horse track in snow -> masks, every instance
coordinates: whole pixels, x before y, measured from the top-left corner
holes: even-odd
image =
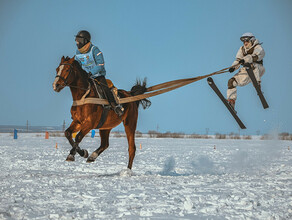
[[[292,141],[235,140],[197,139],[158,139],[136,138],[136,146],[142,145],[142,149],[137,149],[132,171],[126,170],[128,160],[127,143],[126,138],[110,138],[110,147],[97,158],[96,162],[88,164],[85,159],[76,156],[76,162],[64,162],[71,147],[64,137],[55,137],[45,140],[43,134],[19,134],[19,139],[13,140],[12,134],[0,134],[0,163],[1,167],[0,190],[0,219],[142,219],[292,219],[292,172],[291,151]],[[91,152],[99,146],[99,139],[86,137],[80,146]],[[58,149],[54,148],[58,142]]]

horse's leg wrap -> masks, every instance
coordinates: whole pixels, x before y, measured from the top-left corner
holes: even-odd
[[[75,155],[76,153],[76,152],[82,157],[87,158],[88,156],[89,155],[87,150],[83,149],[82,150],[79,146],[79,142],[80,143],[84,136],[81,131],[77,134],[77,135],[75,139],[75,142],[74,142],[72,150],[71,149],[70,154]]]
[[[78,147],[77,151],[80,156],[86,158],[87,158],[89,154],[87,150],[83,149],[81,149]]]
[[[79,145],[75,143],[75,142],[73,142],[72,147],[72,149],[71,149],[69,154],[66,159],[66,161],[75,161],[75,156],[77,151],[76,147],[77,149],[76,144],[77,146]]]
[[[84,149],[81,149],[78,144],[77,141],[75,144],[74,142],[74,147],[70,152],[71,155],[71,151],[76,154],[76,152],[82,157],[87,158],[88,156],[88,151]],[[74,150],[75,148],[75,152]]]

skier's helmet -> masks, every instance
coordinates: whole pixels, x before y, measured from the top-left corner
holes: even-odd
[[[249,41],[253,42],[255,40],[255,36],[251,33],[249,32],[247,32],[243,34],[240,38],[240,39],[242,42]]]
[[[89,41],[90,43],[91,37],[91,36],[89,32],[85,30],[80,30],[82,31],[79,31],[75,37],[75,40],[80,43],[84,45],[88,43]]]

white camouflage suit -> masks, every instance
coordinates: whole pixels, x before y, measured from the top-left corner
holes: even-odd
[[[251,63],[253,67],[253,71],[258,82],[260,82],[261,78],[265,71],[265,69],[263,65],[256,62],[262,62],[263,59],[265,55],[265,52],[261,45],[260,45],[258,40],[255,40],[251,48],[247,50],[243,47],[245,46],[240,47],[238,51],[236,56],[236,60],[233,62],[232,66],[238,64],[241,59],[242,61],[242,59],[247,63]],[[240,68],[238,73],[237,73],[230,79],[228,83],[227,97],[228,101],[230,99],[236,100],[237,96],[237,86],[244,86],[250,83],[252,81],[249,77],[245,67],[241,67],[243,68]],[[240,67],[238,65],[237,69]]]

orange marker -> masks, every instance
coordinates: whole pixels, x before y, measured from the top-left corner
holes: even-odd
[[[142,149],[142,144],[140,144],[140,149]]]
[[[58,147],[57,142],[55,148],[58,149]]]

